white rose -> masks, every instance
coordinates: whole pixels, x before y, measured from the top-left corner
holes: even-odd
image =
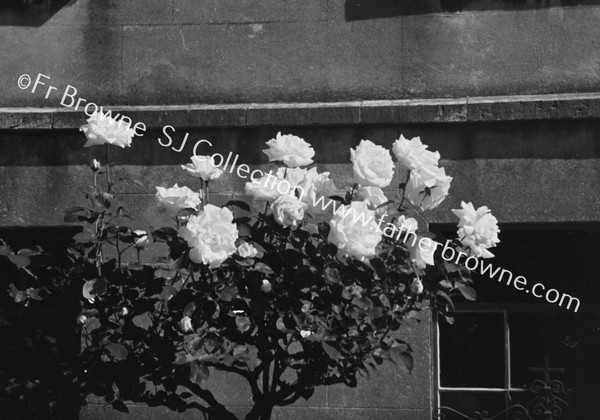
[[[416,232],[418,229],[418,223],[416,219],[412,218],[408,218],[403,215],[401,215],[394,223],[396,226],[405,232]]]
[[[148,236],[146,231],[142,230],[135,230],[134,232],[133,230],[134,238],[134,247],[138,249],[143,249],[147,243],[148,241]]]
[[[269,162],[277,161],[281,161],[289,167],[298,167],[308,165],[312,163],[315,152],[311,145],[299,137],[292,135],[282,135],[280,131],[274,140],[272,139],[265,143],[270,147],[262,151],[269,157]]]
[[[227,208],[221,208],[208,203],[199,215],[191,215],[185,227],[180,228],[179,234],[188,244],[191,248],[190,254],[190,258],[193,262],[207,264],[212,268],[217,267],[237,250],[235,243],[238,237],[238,231],[236,226],[233,222],[233,213]]]
[[[158,203],[162,205],[172,212],[175,213],[181,209],[190,208],[197,209],[201,201],[199,194],[184,186],[180,188],[176,183],[172,188],[156,187],[157,191],[155,197]]]
[[[330,173],[326,172],[319,174],[316,168],[311,168],[305,175],[303,181],[299,184],[300,200],[306,204],[306,212],[315,215],[321,215],[326,212],[323,208],[326,202],[330,200],[328,197],[336,193],[336,188],[333,182],[329,177]]]
[[[417,240],[413,242],[414,241],[407,241],[407,246],[409,250],[412,262],[414,263],[416,267],[423,269],[428,265],[434,265],[434,254],[436,247],[433,241],[429,238],[418,235]]]
[[[381,189],[377,187],[370,186],[368,187],[361,187],[357,189],[357,195],[360,200],[366,201],[369,207],[373,210],[382,204],[388,201],[388,200]]]
[[[428,146],[422,144],[419,137],[412,138],[411,140],[405,139],[402,134],[399,139],[394,142],[392,150],[401,165],[410,170],[416,170],[426,165],[437,166],[440,156],[438,152],[433,152],[426,150]]]
[[[95,172],[101,169],[101,164],[98,160],[94,159],[93,160],[91,164],[91,169]]]
[[[96,111],[87,120],[87,124],[80,126],[80,131],[83,131],[87,139],[83,147],[88,147],[97,145],[108,144],[118,146],[123,148],[130,147],[135,131],[130,128],[130,124],[126,123],[122,120],[116,120],[109,115]]]
[[[331,228],[328,236],[328,240],[337,246],[339,254],[352,256],[360,260],[374,256],[376,247],[382,239],[382,231],[374,219],[375,212],[369,209],[366,203],[355,201],[348,206],[344,206],[342,211],[337,211],[330,223]]]
[[[459,237],[463,245],[471,249],[476,257],[489,258],[494,256],[488,249],[497,245],[500,241],[498,237],[499,229],[497,225],[498,221],[491,213],[487,206],[481,206],[476,211],[471,203],[460,202],[462,209],[453,209],[452,212],[459,217],[458,230]]]
[[[424,287],[420,279],[414,279],[410,286],[410,288],[411,292],[415,294],[419,294],[423,293],[424,289]]]
[[[302,338],[307,338],[313,334],[313,332],[309,330],[302,330],[301,329],[300,334]]]
[[[299,185],[303,181],[305,177],[309,170],[302,168],[289,168],[279,167],[276,174],[279,179],[288,181],[293,188]]]
[[[189,172],[192,176],[206,180],[213,180],[219,178],[223,172],[219,167],[215,166],[212,161],[210,156],[191,156],[192,163],[185,165],[181,165],[181,168]]]
[[[405,196],[414,206],[423,210],[430,210],[438,206],[445,198],[448,194],[452,177],[446,175],[444,168],[427,166],[411,172],[410,177],[405,190]]]
[[[294,196],[286,194],[277,198],[271,205],[271,211],[272,211],[276,221],[284,227],[293,226],[297,226],[300,221],[304,218],[304,209],[306,205]]]
[[[188,316],[184,316],[180,321],[180,327],[181,329],[184,333],[192,330],[193,329],[192,325],[192,321],[190,317]]]
[[[237,249],[237,254],[243,258],[253,258],[258,254],[258,250],[251,244],[247,242],[243,242]]]
[[[353,163],[354,181],[363,186],[373,186],[383,188],[389,185],[392,179],[394,172],[394,164],[391,156],[388,150],[368,140],[361,140],[360,144],[357,146],[356,150],[351,149],[351,159]]]
[[[246,195],[251,196],[254,200],[261,201],[259,200],[272,201],[283,194],[287,194],[293,190],[294,186],[289,180],[284,178],[282,168],[278,169],[276,176],[271,171],[255,181],[247,182],[245,185],[245,189]]]
[[[270,293],[272,289],[272,285],[271,284],[268,280],[264,279],[263,279],[261,287],[261,291],[265,293]]]

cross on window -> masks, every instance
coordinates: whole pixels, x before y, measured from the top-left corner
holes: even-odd
[[[550,384],[550,373],[565,373],[565,368],[551,368],[548,355],[544,359],[544,367],[528,367],[528,371],[532,373],[544,373],[544,380],[546,384]]]

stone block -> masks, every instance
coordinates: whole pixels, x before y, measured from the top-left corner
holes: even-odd
[[[444,15],[422,15],[405,17],[404,39],[403,50],[405,59],[402,64],[406,94],[410,97],[443,97],[549,93],[597,90],[600,73],[595,59],[600,49],[597,20],[600,13],[600,7],[587,8],[561,8],[488,14],[483,13]],[[574,27],[578,28],[577,34],[571,31]]]
[[[79,420],[101,420],[110,418],[116,420],[126,420],[140,418],[148,420],[188,420],[202,418],[202,414],[197,410],[188,410],[187,412],[181,413],[171,410],[166,407],[149,407],[145,405],[137,404],[127,405],[129,413],[122,413],[115,410],[108,404],[101,405],[95,404],[89,404],[81,409]],[[232,412],[241,418],[248,411],[246,407],[242,406],[228,407]]]
[[[360,102],[352,102],[350,103],[322,103],[300,104],[263,104],[254,106],[250,105],[247,110],[247,117],[246,124],[250,126],[257,126],[266,125],[270,126],[315,125],[330,125],[355,124],[360,121]]]
[[[267,40],[269,33],[267,25],[187,25],[183,26],[154,27],[148,26],[124,27],[123,68],[124,96],[134,97],[137,104],[177,103],[201,103],[248,102],[253,98],[258,98],[268,84],[269,70],[269,53],[267,47]]]
[[[539,95],[508,97],[485,97],[468,99],[468,121],[491,121],[565,119],[600,118],[600,106],[597,94],[580,94],[572,95],[564,94],[562,95]]]
[[[357,409],[333,408],[298,408],[293,406],[274,409],[272,420],[300,420],[308,418],[312,418],[322,420],[336,420],[340,419],[349,420],[362,420],[366,419],[373,420],[431,420],[431,410],[395,409],[388,408],[368,409],[359,408]]]
[[[52,128],[52,121],[53,117],[52,112],[41,110],[36,110],[32,111],[30,110],[9,108],[2,111],[0,111],[0,129],[47,129]]]
[[[328,406],[342,408],[395,408],[421,410],[426,410],[430,407],[432,386],[431,367],[431,340],[429,323],[424,322],[414,330],[416,335],[406,336],[399,334],[398,336],[409,343],[413,348],[414,367],[412,373],[408,373],[406,367],[401,364],[397,365],[387,362],[381,365],[377,366],[377,370],[370,372],[370,378],[358,376],[358,385],[354,388],[350,388],[344,385],[331,386],[328,391]]]
[[[276,99],[288,101],[318,101],[325,97],[330,101],[341,101],[357,99],[370,99],[377,97],[389,99],[400,96],[402,91],[401,53],[402,23],[399,19],[395,21],[329,22],[273,23],[269,25],[272,34],[269,48],[271,59],[271,90]]]
[[[143,122],[147,128],[158,128],[162,129],[167,124],[177,128],[182,128],[193,127],[197,128],[204,127],[234,127],[246,125],[246,113],[247,105],[223,105],[195,106],[192,105],[188,106],[176,106],[156,108],[151,106],[147,107],[136,107],[129,110],[127,107],[121,108],[123,113],[128,116],[134,121]]]
[[[321,21],[327,18],[327,0],[206,0],[201,4],[194,0],[175,0],[174,9],[174,22],[187,24],[192,23],[254,23],[308,21]]]
[[[400,100],[392,101],[371,101],[364,103],[361,108],[361,123],[368,124],[411,123],[436,122],[463,122],[467,121],[467,101],[463,99],[457,99],[453,100],[441,100],[419,101]]]
[[[117,101],[120,95],[122,66],[121,61],[122,32],[120,28],[109,26],[94,27],[90,26],[44,26],[40,28],[24,27],[6,27],[0,27],[0,71],[3,76],[2,84],[3,94],[0,100],[0,106],[16,107],[20,106],[61,107],[60,102],[67,85],[77,88],[77,96],[100,105]],[[21,74],[29,74],[33,80],[28,90],[21,90],[16,83]],[[35,79],[40,72],[51,79],[40,78],[46,86],[37,86],[36,91],[32,93]],[[50,91],[49,98],[45,99],[49,85],[57,89]]]
[[[597,220],[600,209],[600,197],[593,185],[600,177],[600,160],[596,159],[573,160],[517,159],[474,159],[466,161],[454,161],[444,162],[447,172],[454,177],[450,195],[439,207],[428,213],[428,218],[431,223],[456,223],[456,218],[449,210],[460,207],[460,201],[472,202],[476,207],[487,205],[500,222],[568,222]]]
[[[56,167],[50,166],[35,167],[19,166],[14,167],[0,166],[0,195],[1,199],[0,225],[58,226],[67,224],[63,219],[65,210],[69,207],[80,205],[85,201],[84,191],[89,182],[81,182],[88,174],[87,167],[77,166]]]
[[[114,0],[102,3],[91,0],[77,0],[60,9],[45,25],[52,26],[83,26],[90,25],[94,26],[107,25],[111,26],[124,25],[146,25],[150,24],[163,25],[173,21],[173,6],[172,1],[158,0]]]

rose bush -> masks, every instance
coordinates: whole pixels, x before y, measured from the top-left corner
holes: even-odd
[[[435,255],[435,248],[426,244],[431,235],[421,230],[415,218],[423,218],[421,211],[438,206],[448,193],[451,178],[437,165],[438,157],[418,141],[400,138],[393,148],[397,160],[408,169],[406,180],[396,192],[382,192],[396,176],[390,151],[365,139],[350,154],[355,182],[340,196],[328,173],[306,168],[314,156],[313,148],[301,138],[277,134],[265,152],[272,161],[281,161],[287,166],[245,185],[248,196],[268,203],[261,212],[253,213],[247,202],[236,200],[219,207],[210,203],[207,181],[217,179],[218,171],[196,160],[182,168],[200,179],[195,187],[156,187],[156,203],[169,209],[172,224],[147,231],[139,228],[110,191],[116,182],[109,177],[110,164],[92,163],[94,183],[86,197],[86,206],[69,208],[64,221],[81,224],[83,230],[75,235],[64,259],[48,263],[40,258],[41,250],[13,250],[8,244],[0,243],[0,254],[13,263],[24,276],[8,286],[10,296],[21,305],[35,305],[54,295],[66,296],[66,290],[75,290],[80,311],[73,326],[81,331],[84,346],[71,376],[81,398],[93,394],[101,396],[117,410],[127,411],[126,400],[183,411],[195,409],[220,420],[235,418],[204,385],[215,368],[247,380],[254,404],[246,419],[269,419],[273,408],[311,397],[316,387],[341,383],[356,387],[357,377],[387,360],[402,364],[410,371],[413,365],[413,348],[394,333],[419,310],[432,309],[447,317],[454,296],[475,297],[467,271]],[[478,209],[464,203],[455,213],[460,220],[454,246],[488,258],[498,241],[496,221],[485,206]],[[165,256],[143,264],[139,255],[158,244],[167,250]]]

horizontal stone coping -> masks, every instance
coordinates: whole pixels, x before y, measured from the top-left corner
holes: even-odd
[[[294,126],[312,126],[415,123],[449,123],[600,118],[600,93],[579,93],[571,94],[483,97],[448,99],[412,99],[319,103],[269,103],[220,105],[216,104],[137,106],[108,106],[100,104],[106,110],[126,115],[135,123],[142,122],[149,128],[161,128],[167,124],[176,127],[196,127],[200,128],[217,127]],[[0,108],[0,129],[75,129],[82,125],[86,117],[81,108],[77,111],[66,108]]]

